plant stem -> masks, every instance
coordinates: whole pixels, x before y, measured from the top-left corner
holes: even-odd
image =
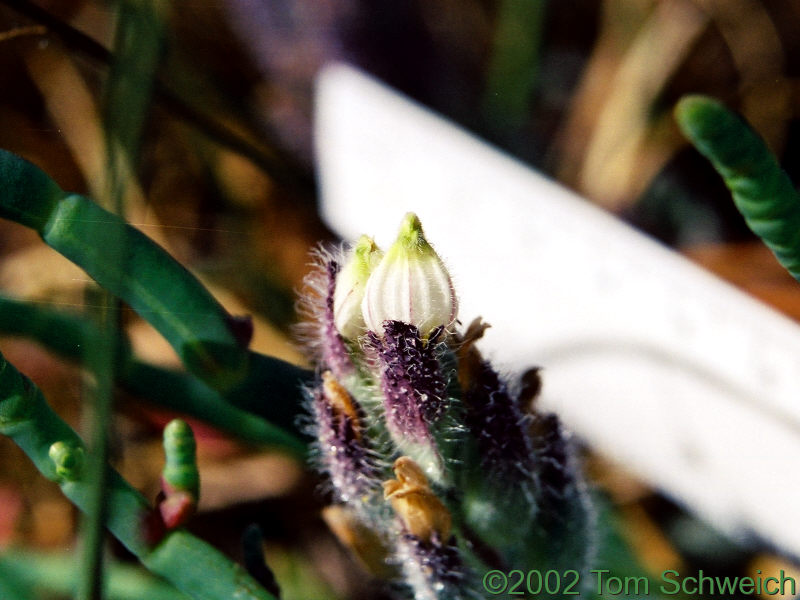
[[[64,193],[41,169],[15,155],[0,149],[0,177],[5,183],[0,189],[0,216],[34,228],[46,243],[80,266],[101,286],[128,304],[159,331],[173,347],[189,370],[219,389],[231,389],[248,375],[247,331],[211,295],[202,284],[158,245],[116,215],[107,211],[81,195]],[[111,250],[116,248],[123,254],[118,259]]]
[[[84,415],[88,415],[88,427],[90,443],[89,459],[87,466],[87,480],[90,487],[87,502],[87,510],[81,524],[82,538],[82,548],[80,576],[76,596],[80,600],[100,600],[103,596],[103,545],[107,512],[106,498],[107,490],[108,431],[113,425],[113,383],[116,366],[115,344],[118,312],[115,300],[107,295],[106,300],[110,301],[104,316],[107,320],[104,333],[95,343],[85,348],[85,362],[95,374],[95,384],[85,391]]]
[[[277,447],[288,452],[303,461],[307,450],[307,444],[298,434],[296,420],[299,413],[299,406],[277,401],[272,403],[266,398],[261,398],[264,409],[273,413],[269,416],[277,417],[276,421],[266,421],[249,411],[226,402],[218,393],[201,382],[183,373],[171,371],[138,361],[131,361],[122,375],[120,383],[124,389],[144,399],[205,421],[246,442]]]
[[[715,99],[698,95],[682,97],[675,110],[676,119],[682,131],[700,153],[708,159],[721,176],[732,195],[736,207],[744,217],[750,229],[764,241],[779,261],[796,280],[800,281],[800,197],[788,175],[783,170],[762,139],[740,118]]]
[[[137,1],[123,0],[117,6],[118,19],[115,34],[115,57],[104,90],[104,126],[106,154],[105,170],[108,187],[100,201],[115,215],[123,217],[125,213],[124,200],[127,182],[125,165],[133,165],[138,154],[142,127],[147,115],[155,75],[162,54],[164,31],[158,0]],[[95,375],[95,385],[87,389],[88,425],[90,447],[87,477],[90,487],[88,509],[81,525],[83,544],[77,594],[78,600],[101,600],[103,596],[103,554],[105,533],[107,473],[109,431],[113,426],[113,392],[116,371],[121,362],[115,351],[120,333],[120,302],[107,292],[101,291],[101,335],[85,348],[85,363]],[[118,242],[105,248],[109,266],[115,270],[119,279],[125,278],[126,238],[121,221],[107,224],[90,223],[85,239],[94,240],[99,236],[101,227],[109,227]]]
[[[268,401],[264,393],[250,395],[243,389],[226,399],[212,388],[190,375],[142,362],[132,356],[129,343],[124,334],[117,337],[115,353],[118,357],[117,384],[126,391],[146,401],[200,419],[248,443],[278,447],[300,458],[306,455],[306,442],[298,427],[297,418],[300,411],[300,384],[311,381],[312,373],[274,358],[264,357],[265,361],[253,360],[261,366],[264,379],[274,382],[279,379],[285,379],[284,389],[293,391],[281,395],[282,401]],[[97,343],[101,333],[97,325],[90,319],[35,304],[0,296],[0,334],[27,336],[68,361],[81,361],[84,347]]]
[[[538,83],[540,67],[540,49],[546,14],[547,0],[503,0],[499,6],[493,49],[488,71],[483,103],[484,114],[494,125],[507,130],[521,125],[529,115],[531,97]]]
[[[153,523],[153,512],[144,498],[136,491],[114,469],[108,468],[106,504],[108,510],[107,527],[148,569],[169,581],[179,589],[197,600],[277,600],[262,588],[239,566],[233,563],[212,547],[181,529],[171,531],[158,540],[150,539],[148,523]],[[45,477],[59,484],[63,493],[84,512],[90,510],[90,487],[81,464],[85,451],[83,443],[74,431],[50,409],[38,388],[0,355],[0,433],[7,435],[26,453]],[[53,452],[54,445],[61,447],[59,453]]]
[[[76,577],[74,566],[74,557],[68,553],[39,553],[14,549],[0,553],[0,592],[6,580],[11,580],[21,588],[25,587],[25,596],[10,596],[0,595],[4,600],[30,599],[34,596],[33,589],[44,590],[62,596],[68,596],[73,593]],[[189,600],[188,596],[180,592],[170,585],[160,581],[139,567],[117,563],[110,563],[107,568],[107,595],[110,600]]]

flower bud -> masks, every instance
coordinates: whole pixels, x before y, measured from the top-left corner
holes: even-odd
[[[84,451],[82,447],[63,441],[57,441],[49,447],[48,455],[55,465],[56,474],[61,478],[67,481],[75,481],[80,478],[83,468],[85,460]]]
[[[510,484],[515,481],[530,479],[532,450],[530,437],[527,430],[529,422],[509,392],[508,387],[488,361],[482,361],[471,366],[469,377],[470,386],[464,390],[465,422],[477,441],[481,456],[482,467],[486,475],[498,482]]]
[[[455,539],[451,538],[452,519],[448,510],[442,502],[433,492],[423,471],[417,463],[407,456],[400,456],[393,465],[396,479],[384,482],[384,495],[391,503],[392,508],[402,523],[402,532],[395,540],[395,561],[402,566],[404,577],[414,598],[436,600],[473,597],[464,593],[468,588],[468,573],[461,558]]]
[[[312,268],[303,280],[303,290],[297,305],[297,312],[303,319],[298,325],[296,332],[299,340],[305,346],[310,359],[314,362],[316,367],[323,370],[331,370],[336,377],[343,381],[348,379],[354,372],[354,367],[349,350],[337,328],[334,321],[334,296],[337,277],[341,270],[341,265],[334,254],[319,246],[312,253]]]
[[[358,440],[362,439],[360,419],[354,402],[347,390],[338,382],[330,371],[322,372],[322,394],[330,410],[331,416],[339,433],[343,438]]]
[[[371,275],[367,283],[362,304],[363,318],[368,330],[383,335],[383,323],[388,320],[399,321],[415,325],[425,339],[433,329],[440,326],[448,326],[455,321],[457,310],[457,301],[450,277],[442,261],[424,237],[420,221],[414,213],[408,213],[404,218],[398,237]]]
[[[333,308],[334,320],[336,328],[345,339],[354,339],[366,329],[362,314],[361,307],[366,285],[370,274],[380,261],[383,253],[369,236],[362,236],[350,253],[348,259],[337,276],[333,300]]]
[[[393,509],[402,521],[406,532],[423,541],[430,541],[435,534],[439,542],[446,542],[449,537],[451,526],[451,516],[446,507],[430,489],[427,478],[422,470],[411,458],[404,456],[397,459],[394,465],[396,479],[383,482],[384,497],[390,501]]]

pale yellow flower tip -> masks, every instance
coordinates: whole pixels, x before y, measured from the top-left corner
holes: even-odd
[[[337,276],[333,300],[334,324],[341,335],[347,339],[353,339],[364,332],[366,328],[362,314],[361,306],[365,291],[366,285],[371,273],[381,260],[383,254],[372,238],[365,235],[361,237],[357,243],[350,252],[346,261]]]

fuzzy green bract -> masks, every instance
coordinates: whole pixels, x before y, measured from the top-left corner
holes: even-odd
[[[707,158],[722,177],[731,193],[734,201],[752,231],[759,236],[796,280],[800,281],[800,198],[789,177],[782,169],[763,141],[743,120],[712,98],[697,95],[684,97],[676,106],[675,113],[680,128],[697,150]]]

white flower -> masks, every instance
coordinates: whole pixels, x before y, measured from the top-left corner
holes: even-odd
[[[347,339],[353,339],[365,331],[365,324],[362,316],[361,305],[367,282],[371,272],[380,261],[383,254],[370,237],[362,236],[350,252],[346,261],[337,276],[333,299],[334,324],[341,335]]]
[[[397,239],[369,277],[361,306],[365,324],[368,330],[383,335],[383,321],[394,320],[412,324],[418,328],[421,337],[425,337],[436,327],[441,325],[448,326],[454,322],[457,314],[457,301],[451,279],[442,261],[424,237],[420,221],[414,213],[408,213],[403,220]]]

